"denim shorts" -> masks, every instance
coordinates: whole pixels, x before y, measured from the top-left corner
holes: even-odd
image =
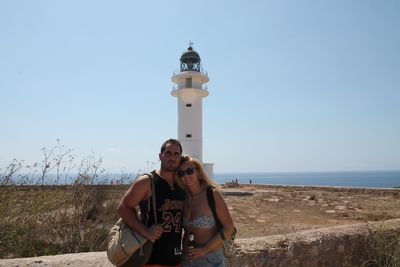
[[[222,249],[218,249],[209,253],[198,259],[191,261],[186,260],[186,259],[185,255],[183,258],[182,265],[184,267],[227,267],[224,255]]]

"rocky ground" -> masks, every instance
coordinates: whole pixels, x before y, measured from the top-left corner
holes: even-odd
[[[305,230],[324,228],[333,226],[354,224],[366,221],[376,221],[389,219],[400,218],[400,189],[378,189],[326,187],[292,186],[246,185],[239,185],[234,187],[223,186],[221,189],[238,231],[238,239],[259,237],[263,236],[291,234]],[[93,266],[111,266],[107,261],[105,252],[92,253],[69,254],[54,256],[6,260],[0,260],[0,266],[68,266],[72,267]]]
[[[400,218],[400,189],[377,189],[355,188],[327,187],[291,186],[247,185],[240,185],[236,187],[223,187],[222,190],[238,231],[238,238],[247,238],[292,233],[304,230],[351,224],[367,221],[376,221],[389,219]]]

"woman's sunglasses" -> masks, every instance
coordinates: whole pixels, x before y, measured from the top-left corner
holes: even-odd
[[[185,170],[178,170],[177,173],[178,177],[183,177],[186,175],[184,174],[190,175],[194,173],[195,169],[196,168],[188,168]]]

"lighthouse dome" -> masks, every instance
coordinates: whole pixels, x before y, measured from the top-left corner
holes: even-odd
[[[185,59],[195,59],[199,61],[200,61],[200,57],[198,53],[195,51],[193,49],[190,45],[187,50],[188,51],[183,52],[180,59],[181,61]]]
[[[188,46],[190,47],[186,50],[188,51],[183,52],[180,59],[181,65],[180,70],[181,68],[181,72],[184,71],[194,71],[201,72],[201,67],[200,62],[201,60],[199,54],[195,51],[193,50],[192,46]]]

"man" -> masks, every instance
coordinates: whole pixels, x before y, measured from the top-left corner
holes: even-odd
[[[154,243],[151,257],[145,266],[179,266],[181,251],[182,222],[185,193],[175,182],[175,175],[176,171],[179,166],[182,152],[182,147],[179,141],[174,139],[169,139],[162,144],[159,156],[161,163],[160,170],[153,170],[156,196],[157,218],[157,225],[155,224],[153,208],[151,202],[151,180],[148,175],[144,175],[135,180],[123,197],[118,208],[118,214],[129,227],[141,234],[149,240],[154,241]],[[140,204],[141,216],[140,221],[134,208]],[[129,261],[122,266],[129,266]]]

